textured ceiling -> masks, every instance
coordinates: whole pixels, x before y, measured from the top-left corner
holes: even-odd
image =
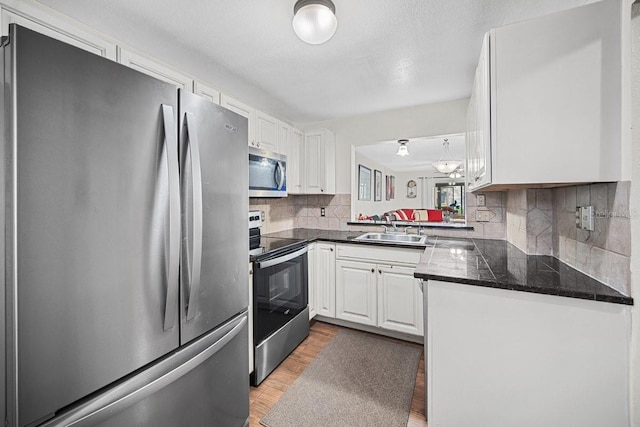
[[[398,141],[388,141],[375,144],[355,147],[357,152],[382,165],[396,172],[425,172],[431,175],[436,173],[431,164],[439,160],[443,154],[443,138],[447,138],[450,145],[449,149],[451,156],[447,159],[464,161],[465,155],[465,138],[464,134],[455,134],[436,137],[414,138],[410,139],[407,145],[410,155],[405,157],[394,155],[398,148]]]
[[[491,28],[585,4],[588,0],[335,0],[338,30],[328,43],[315,46],[305,44],[296,37],[291,26],[295,0],[191,0],[187,2],[167,0],[39,0],[39,2],[189,73],[256,107],[297,124],[338,118],[390,109],[469,97],[483,34]]]

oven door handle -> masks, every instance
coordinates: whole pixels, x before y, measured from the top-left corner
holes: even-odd
[[[258,263],[258,268],[265,268],[274,266],[285,262],[295,258],[304,254],[308,252],[308,247],[306,246],[299,250],[292,253],[286,254],[277,258],[271,259]]]

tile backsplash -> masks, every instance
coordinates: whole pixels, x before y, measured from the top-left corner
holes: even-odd
[[[628,295],[630,282],[630,256],[631,250],[630,219],[637,219],[629,209],[630,182],[619,182],[544,189],[529,189],[479,193],[485,195],[485,206],[477,206],[477,194],[467,193],[467,224],[475,228],[469,231],[428,229],[428,235],[495,239],[505,239],[527,254],[546,255],[552,256]],[[285,198],[250,198],[250,208],[264,211],[265,217],[263,232],[268,233],[294,228],[304,228],[351,231],[374,231],[371,226],[350,226],[346,223],[351,220],[351,194],[331,195],[291,195]],[[595,230],[591,232],[576,229],[575,224],[575,207],[593,205],[596,213]],[[476,221],[481,216],[485,216],[486,221]],[[325,216],[321,217],[321,208],[325,208]]]
[[[629,209],[629,199],[630,181],[613,183],[603,183],[547,189],[512,190],[507,192],[507,240],[528,254],[550,255],[628,295],[630,282],[630,254],[631,250],[630,225],[631,219],[635,219]],[[594,206],[595,214],[595,230],[590,232],[578,229],[575,224],[575,216],[576,206]]]
[[[508,241],[526,253],[541,255],[553,255],[552,238],[553,225],[552,220],[552,189],[522,189],[508,191],[506,197],[507,212],[506,237]]]
[[[265,212],[262,233],[269,233],[294,228],[305,228],[335,230],[349,230],[347,223],[351,219],[350,206],[351,202],[350,194],[339,194],[335,195],[290,195],[285,198],[250,198],[250,209],[256,209]],[[325,216],[321,217],[321,208],[325,208]]]
[[[631,220],[638,220],[629,209],[630,181],[612,183],[605,183],[553,189],[553,254],[560,260],[628,295],[630,290]],[[595,230],[590,232],[575,228],[575,214],[576,206],[587,206],[593,204],[595,212]]]

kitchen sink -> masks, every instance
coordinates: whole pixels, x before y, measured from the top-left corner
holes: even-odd
[[[370,232],[372,233],[367,233],[354,239],[356,240],[373,242],[388,243],[406,244],[425,245],[427,238],[427,236],[412,235],[400,233],[390,233]]]

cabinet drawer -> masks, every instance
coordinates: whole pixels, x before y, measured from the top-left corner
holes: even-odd
[[[398,264],[417,265],[425,248],[408,249],[404,248],[373,247],[370,245],[361,245],[352,244],[348,245],[336,245],[337,258],[342,259],[358,259],[377,262]]]

